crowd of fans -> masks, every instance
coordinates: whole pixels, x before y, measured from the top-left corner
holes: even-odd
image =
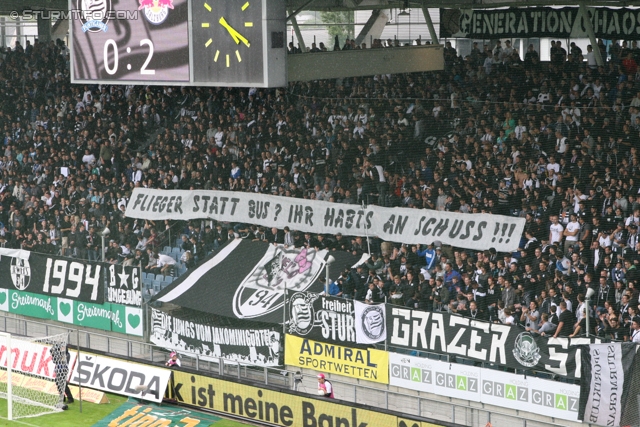
[[[383,300],[425,310],[442,310],[515,325],[552,336],[577,336],[586,333],[585,316],[592,316],[591,332],[612,338],[640,340],[638,315],[640,194],[640,165],[637,149],[640,138],[640,81],[635,60],[640,56],[636,43],[611,46],[607,63],[598,67],[589,48],[585,59],[573,46],[568,54],[559,41],[553,43],[550,63],[542,63],[531,45],[523,60],[507,41],[492,48],[475,46],[464,59],[448,43],[445,49],[446,71],[294,83],[279,90],[70,84],[68,48],[60,41],[2,49],[0,60],[0,126],[4,151],[0,160],[0,242],[5,246],[99,261],[104,248],[106,262],[142,265],[146,271],[169,273],[176,261],[158,251],[182,234],[183,262],[191,267],[230,239],[246,238],[290,245],[373,253],[369,262],[354,271],[346,271],[329,287],[332,294],[374,302]],[[373,204],[476,214],[503,214],[526,218],[525,231],[518,253],[475,252],[430,242],[420,246],[397,245],[375,238],[312,235],[245,224],[226,224],[213,221],[160,222],[136,220],[123,215],[134,187],[243,191],[352,204]],[[105,227],[110,231],[107,248],[100,247]],[[594,289],[588,308],[586,296]]]

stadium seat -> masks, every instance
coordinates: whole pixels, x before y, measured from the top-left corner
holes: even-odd
[[[142,272],[142,281],[144,282],[147,278],[147,274],[146,272]]]
[[[161,253],[166,254],[170,254],[172,251],[172,247],[170,246],[164,246],[164,247]]]
[[[162,274],[156,274],[155,277],[155,281],[157,281],[162,282],[164,279],[164,275]]]
[[[162,287],[162,282],[157,280],[154,280],[153,283],[153,291],[156,293],[160,292]]]
[[[153,288],[152,284],[152,280],[143,280],[142,283],[142,289],[145,290],[151,289]]]
[[[174,277],[172,276],[165,276],[164,275],[163,282],[167,284],[171,284],[174,280]]]
[[[176,254],[181,255],[182,251],[183,252],[182,248],[178,247],[173,247],[171,251],[172,254]]]
[[[178,267],[177,273],[178,277],[179,277],[187,272],[187,268],[185,267],[180,267],[179,269]]]

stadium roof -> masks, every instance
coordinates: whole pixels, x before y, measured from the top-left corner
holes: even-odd
[[[444,7],[449,8],[491,8],[511,6],[515,7],[538,6],[577,6],[576,0],[558,0],[554,1],[538,0],[526,0],[522,1],[508,0],[429,0],[425,1],[406,0],[287,0],[287,9],[291,11],[296,10],[312,10],[325,11],[350,10],[354,9],[367,10],[391,8],[419,8],[423,7],[434,8]],[[5,15],[14,10],[20,11],[27,9],[39,10],[43,9],[58,10],[66,10],[68,6],[68,0],[33,0],[29,1],[19,0],[2,0],[0,4],[0,14]],[[628,1],[587,0],[583,3],[588,6],[608,6],[613,7],[640,6],[640,0]]]

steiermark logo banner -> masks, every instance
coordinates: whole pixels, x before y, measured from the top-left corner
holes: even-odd
[[[8,300],[8,311],[12,313],[44,319],[56,320],[57,306],[57,298],[49,296],[20,291],[7,291]]]
[[[114,304],[111,304],[114,320],[113,318],[112,329],[113,331],[132,335],[143,336],[142,308],[133,307]]]
[[[0,311],[48,320],[54,320],[72,325],[88,327],[106,331],[112,331],[132,335],[143,336],[142,308],[107,303],[101,304],[88,303],[60,297],[56,297],[6,289],[0,289]]]

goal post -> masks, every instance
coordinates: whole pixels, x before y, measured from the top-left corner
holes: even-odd
[[[64,401],[64,393],[69,377],[77,356],[75,352],[69,354],[66,348],[68,340],[68,333],[44,337],[23,337],[0,332],[0,398],[7,399],[7,417],[9,421],[21,418],[33,417],[51,413],[59,412],[66,408]]]

